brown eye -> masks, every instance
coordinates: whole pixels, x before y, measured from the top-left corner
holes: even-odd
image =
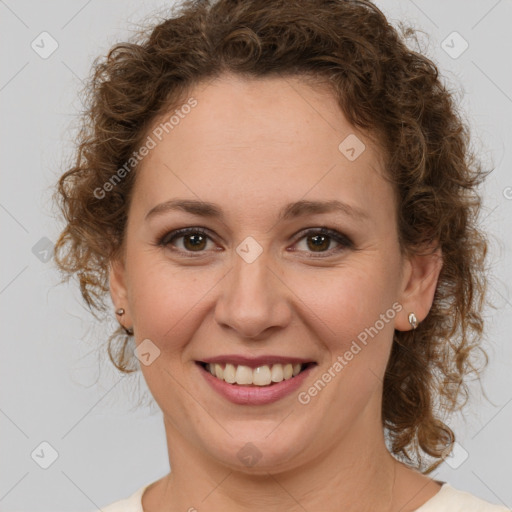
[[[311,243],[308,243],[308,247],[315,251],[318,249],[321,253],[324,249],[328,249],[330,245],[331,240],[328,236],[320,234],[312,235],[307,237],[308,242],[311,241]]]
[[[192,251],[204,249],[206,245],[206,241],[207,239],[204,235],[195,233],[195,234],[184,235],[178,238],[183,238],[184,242],[184,245],[187,250],[192,250]]]
[[[327,252],[327,256],[342,250],[353,247],[352,241],[342,234],[337,231],[326,228],[316,229],[307,231],[299,240],[300,241],[304,239],[306,240],[306,252],[322,254]],[[339,246],[332,249],[331,247],[333,241]]]
[[[185,228],[180,230],[174,231],[167,234],[159,241],[159,245],[166,246],[176,246],[175,241],[181,239],[183,240],[182,247],[177,247],[177,250],[184,252],[204,252],[208,240],[211,240],[204,230],[199,228]]]
[[[308,253],[312,257],[317,257],[329,256],[340,251],[353,247],[353,243],[349,238],[335,230],[327,228],[319,228],[317,229],[310,229],[303,234],[299,241],[306,240],[306,245],[305,250],[301,249],[298,251]],[[185,228],[178,230],[169,232],[159,239],[158,244],[163,247],[171,246],[174,250],[189,255],[196,253],[197,255],[206,252],[208,241],[214,241],[203,228]],[[181,247],[175,241],[182,239]],[[337,247],[331,248],[333,242],[337,244]]]

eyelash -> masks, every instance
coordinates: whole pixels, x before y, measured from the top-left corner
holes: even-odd
[[[320,258],[327,257],[342,250],[354,248],[353,242],[346,236],[333,229],[322,227],[309,229],[302,233],[295,243],[309,236],[322,235],[329,237],[338,243],[340,247],[323,252],[317,253],[310,253],[312,258]],[[163,247],[167,247],[172,242],[179,238],[183,237],[187,235],[198,234],[206,237],[213,241],[211,237],[208,235],[208,231],[203,228],[197,227],[192,227],[188,228],[184,228],[166,233],[162,236],[158,238],[157,245]],[[185,254],[189,257],[197,257],[206,251],[199,251],[196,253],[193,251],[184,251],[180,249],[174,249],[177,251]]]

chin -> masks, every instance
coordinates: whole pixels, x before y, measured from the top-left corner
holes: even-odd
[[[205,449],[213,459],[235,471],[242,472],[255,475],[273,473],[284,471],[299,463],[299,459],[303,459],[312,440],[299,428],[291,430],[287,428],[284,436],[279,424],[281,420],[272,422],[272,427],[267,421],[263,427],[259,421],[249,422],[242,427],[237,421],[236,436],[231,437],[225,432],[221,439],[213,439],[209,441],[202,437],[202,443]],[[234,430],[233,426],[226,428],[230,433]],[[271,435],[274,430],[276,435]]]

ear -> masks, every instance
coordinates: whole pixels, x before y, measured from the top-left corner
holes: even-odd
[[[434,245],[428,245],[427,250],[419,254],[404,257],[403,276],[400,293],[399,301],[403,308],[397,318],[395,325],[395,329],[402,331],[412,330],[408,317],[413,311],[419,323],[425,319],[431,308],[438,281],[439,275],[443,265],[441,249],[439,247],[433,250]]]
[[[124,308],[125,312],[121,317],[117,315],[117,319],[126,327],[131,327],[133,323],[129,305],[126,281],[126,276],[125,265],[122,257],[117,257],[110,260],[109,283],[110,295],[116,311],[120,308]]]

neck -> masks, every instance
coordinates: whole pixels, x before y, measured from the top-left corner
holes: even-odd
[[[309,510],[360,512],[378,510],[385,512],[392,511],[394,484],[398,463],[386,449],[383,433],[367,432],[358,421],[348,435],[307,463],[278,472],[261,472],[257,474],[230,468],[213,460],[181,436],[165,419],[170,462],[172,471],[157,484],[151,498],[143,500],[144,510],[167,511],[222,510],[226,512],[248,512],[264,510],[270,512],[303,512]]]

